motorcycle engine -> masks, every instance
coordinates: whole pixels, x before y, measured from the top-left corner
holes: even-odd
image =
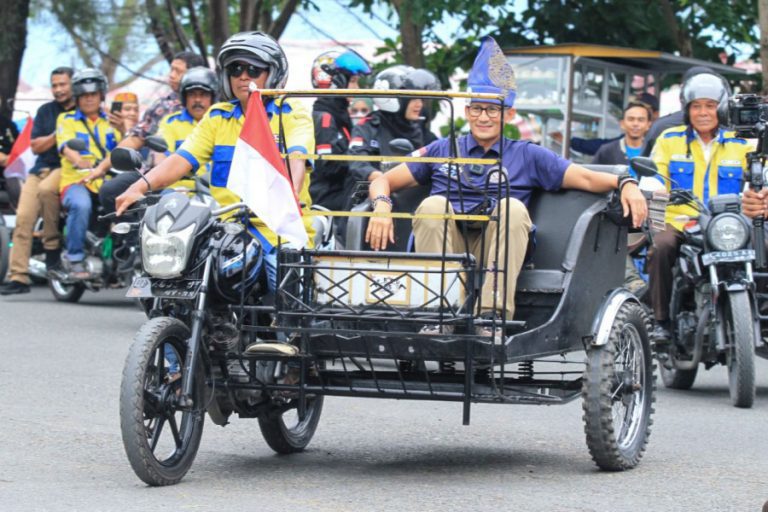
[[[676,318],[676,343],[680,346],[689,347],[693,347],[697,323],[698,319],[694,312],[690,311],[685,311],[678,314]]]
[[[103,272],[103,264],[102,259],[94,256],[87,256],[85,260],[85,265],[89,273],[93,276],[101,276]]]

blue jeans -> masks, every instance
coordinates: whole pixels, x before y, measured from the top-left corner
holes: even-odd
[[[85,241],[92,209],[92,202],[91,193],[84,185],[74,184],[67,188],[63,197],[63,205],[67,210],[67,214],[66,227],[67,231],[66,240],[66,249],[68,258],[70,262],[81,262],[85,257]]]
[[[273,247],[270,251],[265,251],[263,258],[264,266],[267,276],[269,293],[275,294],[277,290],[277,247]]]

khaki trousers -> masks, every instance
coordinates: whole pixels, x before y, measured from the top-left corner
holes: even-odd
[[[502,199],[491,214],[500,216],[499,236],[504,238],[506,232],[509,245],[507,254],[508,266],[503,263],[505,254],[504,239],[499,246],[499,259],[502,263],[496,262],[496,249],[499,242],[496,235],[496,222],[490,222],[486,228],[484,241],[480,230],[467,230],[466,246],[461,230],[453,220],[448,220],[446,247],[446,253],[460,254],[468,251],[474,255],[478,263],[478,268],[490,269],[484,279],[481,294],[481,314],[501,312],[506,298],[507,319],[512,319],[514,315],[516,282],[523,264],[528,244],[529,234],[532,224],[528,211],[523,203],[514,198]],[[416,252],[421,253],[443,253],[443,219],[424,219],[414,218],[413,225]],[[445,214],[447,205],[449,214],[455,213],[444,196],[430,196],[423,201],[416,210],[416,214]],[[500,280],[506,277],[505,282],[494,286],[493,268],[510,269],[504,274],[498,273]],[[506,214],[507,206],[509,210],[509,218],[507,223]],[[485,254],[480,254],[482,246],[485,250]]]
[[[60,246],[61,236],[58,229],[60,205],[59,194],[60,169],[44,169],[38,174],[29,175],[22,188],[17,211],[16,224],[13,235],[13,245],[10,256],[10,280],[29,284],[28,268],[31,253],[34,225],[39,217],[43,216],[43,245],[46,250],[57,250]]]

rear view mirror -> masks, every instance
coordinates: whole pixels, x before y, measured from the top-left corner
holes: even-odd
[[[404,156],[412,153],[415,149],[412,143],[408,139],[402,138],[395,138],[390,141],[388,145],[389,149],[393,156]]]
[[[635,157],[630,160],[630,165],[631,169],[635,171],[638,176],[645,177],[653,177],[657,175],[658,171],[657,166],[651,158],[647,157]]]
[[[137,171],[142,167],[143,163],[141,156],[138,152],[132,149],[118,147],[113,150],[111,154],[111,159],[112,167],[121,171]]]
[[[145,139],[145,145],[151,150],[157,152],[164,153],[168,150],[168,146],[164,138],[156,135],[152,135]]]
[[[77,152],[81,152],[87,150],[87,144],[85,140],[77,138],[68,140],[65,144],[69,149]]]

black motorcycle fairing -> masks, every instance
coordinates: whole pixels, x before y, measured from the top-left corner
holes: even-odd
[[[158,232],[158,221],[169,214],[173,222],[168,232],[175,232],[180,231],[195,223],[196,227],[196,232],[195,236],[206,229],[212,221],[212,214],[210,208],[207,206],[192,203],[189,197],[184,194],[178,192],[174,192],[162,196],[159,202],[155,205],[148,208],[144,217],[144,222],[147,228],[156,233]]]

